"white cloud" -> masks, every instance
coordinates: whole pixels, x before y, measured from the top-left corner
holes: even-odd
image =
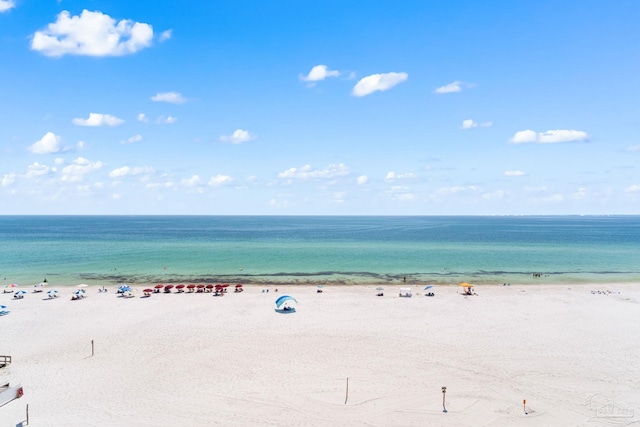
[[[12,185],[15,181],[17,175],[14,173],[10,173],[8,174],[4,174],[1,181],[0,182],[0,186],[5,187]]]
[[[540,199],[542,202],[546,202],[555,203],[564,201],[564,198],[562,194],[556,194]]]
[[[640,185],[636,184],[637,185],[632,185],[625,189],[626,192],[635,193],[640,193]]]
[[[187,101],[180,93],[176,92],[168,92],[164,93],[158,93],[150,98],[152,101],[159,102],[165,102],[169,103],[178,104],[184,103]]]
[[[306,165],[298,169],[294,167],[278,174],[278,178],[293,179],[305,180],[312,179],[325,179],[348,175],[349,171],[345,164],[332,164],[324,169],[313,169],[310,165]]]
[[[390,182],[392,182],[396,180],[407,179],[414,179],[418,176],[412,173],[398,174],[397,175],[394,171],[388,172],[385,178],[385,181]]]
[[[137,120],[144,123],[147,123],[149,120],[145,113],[139,113],[137,117]]]
[[[461,84],[464,82],[459,81],[455,81],[453,82],[448,84],[440,87],[434,90],[434,93],[440,94],[449,93],[459,92],[463,90],[462,89]]]
[[[229,142],[233,144],[240,144],[251,140],[255,138],[255,136],[251,134],[247,131],[240,129],[236,129],[232,135],[226,136],[227,135],[220,136],[220,140],[224,142]]]
[[[121,142],[124,144],[130,144],[141,141],[143,139],[142,135],[138,134],[128,138],[127,140]]]
[[[209,186],[213,186],[214,187],[223,185],[232,181],[232,177],[231,176],[218,174],[218,175],[211,177],[211,178],[208,183]]]
[[[198,175],[194,175],[190,178],[186,178],[181,181],[182,185],[188,186],[191,187],[199,185],[202,181],[200,177]]]
[[[109,174],[109,178],[119,178],[127,176],[133,176],[147,174],[151,174],[155,172],[155,169],[150,167],[133,167],[126,166],[112,170]]]
[[[589,135],[585,131],[571,130],[549,130],[545,132],[538,133],[532,130],[524,130],[516,132],[509,142],[513,144],[527,143],[531,142],[540,144],[584,141],[589,139]]]
[[[109,126],[111,127],[120,125],[124,123],[124,120],[108,114],[90,113],[87,119],[78,118],[74,118],[72,121],[73,124],[79,126],[88,126],[92,127]]]
[[[525,191],[530,192],[543,192],[547,190],[547,187],[545,186],[528,186],[524,188]]]
[[[59,152],[61,149],[60,144],[61,136],[56,135],[52,132],[47,132],[42,138],[29,147],[29,149],[32,153],[39,154],[47,154]]]
[[[159,41],[162,42],[171,39],[172,35],[172,29],[170,29],[162,32],[159,38]]]
[[[300,80],[308,82],[315,82],[323,80],[328,77],[335,77],[340,76],[340,72],[335,70],[329,70],[326,65],[316,65],[310,71],[307,76],[300,76]]]
[[[472,191],[473,192],[478,191],[477,187],[473,185],[469,185],[471,186],[461,186],[445,187],[441,187],[441,188],[437,190],[437,193],[441,195],[446,195],[455,194]]]
[[[478,123],[471,119],[467,119],[462,121],[462,126],[459,128],[464,130],[479,127],[488,127],[492,126],[493,122],[489,121],[490,122]]]
[[[64,159],[62,158],[57,158],[53,160],[56,165],[63,165],[64,163]]]
[[[38,51],[47,56],[58,57],[68,54],[94,56],[120,56],[134,53],[150,45],[153,37],[153,30],[151,25],[129,20],[122,20],[118,21],[99,11],[93,12],[84,9],[80,16],[71,16],[68,11],[61,11],[54,23],[50,23],[45,29],[34,33],[31,44],[31,49]]]
[[[357,82],[352,91],[352,95],[359,97],[362,97],[378,91],[385,91],[390,89],[402,82],[407,80],[408,74],[404,72],[396,73],[398,72],[389,72],[391,73],[375,74],[364,77]]]
[[[93,162],[87,159],[82,157],[77,157],[70,165],[66,166],[62,169],[63,180],[76,181],[75,177],[80,177],[88,173],[101,169],[104,165],[104,163],[97,161]]]
[[[15,3],[14,0],[0,0],[0,13],[7,11],[15,7]]]
[[[517,177],[526,175],[526,173],[522,171],[518,170],[511,170],[503,172],[504,176],[513,177]]]
[[[631,146],[627,147],[626,151],[640,151],[640,145],[634,145],[636,146]]]
[[[359,185],[363,185],[367,183],[368,181],[368,176],[364,175],[362,175],[357,178],[357,184]]]
[[[78,141],[76,145],[76,148],[79,150],[83,149],[85,145],[85,142],[83,141]]]
[[[40,164],[37,162],[35,162],[27,167],[26,178],[32,178],[37,177],[49,174],[56,171],[56,168],[51,168],[45,165]]]
[[[582,187],[575,192],[570,196],[574,199],[579,199],[577,200],[584,199],[587,195],[587,189]]]
[[[385,193],[392,199],[402,201],[414,201],[416,198],[415,194],[411,193],[408,187],[402,186],[393,186]]]
[[[160,116],[156,121],[156,123],[161,124],[172,124],[177,122],[179,120],[175,117],[171,116],[164,117],[166,116]]]

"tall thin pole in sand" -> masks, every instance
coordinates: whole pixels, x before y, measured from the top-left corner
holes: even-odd
[[[446,410],[445,401],[446,391],[446,387],[444,386],[442,387],[443,399],[443,412],[445,413],[449,412]]]
[[[92,358],[94,355],[94,340],[91,341],[92,353]]]
[[[27,403],[26,408],[26,424],[29,425],[29,406]]]
[[[348,396],[348,378],[347,376],[346,383],[346,390],[345,401],[345,405],[347,404]]]

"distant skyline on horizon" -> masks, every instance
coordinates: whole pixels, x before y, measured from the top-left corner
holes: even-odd
[[[312,8],[290,0],[264,2],[255,0],[171,2],[160,0],[151,5],[101,0],[0,0],[0,82],[0,215],[225,215],[410,216],[635,215],[640,213],[640,73],[640,3],[633,1],[446,2],[326,1]]]

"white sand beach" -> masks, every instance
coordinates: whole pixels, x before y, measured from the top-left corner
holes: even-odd
[[[415,426],[438,425],[461,426],[539,426],[598,425],[640,422],[640,329],[636,326],[640,311],[640,288],[636,285],[596,285],[476,286],[477,296],[461,296],[457,286],[434,287],[435,297],[424,297],[423,286],[411,286],[413,298],[398,298],[398,287],[386,286],[384,297],[376,297],[375,286],[327,286],[321,294],[312,286],[287,286],[265,294],[260,286],[245,286],[246,291],[213,298],[211,293],[156,294],[143,299],[141,286],[133,299],[117,298],[114,285],[104,294],[89,286],[86,299],[70,301],[74,288],[61,288],[58,299],[46,300],[46,293],[28,293],[23,300],[13,300],[12,294],[0,294],[0,304],[9,306],[10,314],[0,317],[0,354],[12,356],[14,362],[0,373],[0,379],[23,384],[25,396],[0,408],[0,427],[20,425],[25,419],[25,407],[29,404],[30,426]],[[288,315],[274,312],[274,300],[285,293],[298,299],[297,312]],[[446,386],[446,413],[443,412],[441,386]],[[91,358],[91,340],[95,342],[95,355]]]

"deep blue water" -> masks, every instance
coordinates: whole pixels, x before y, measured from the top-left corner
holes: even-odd
[[[46,278],[50,283],[61,285],[84,283],[108,284],[122,282],[136,283],[197,282],[294,283],[400,283],[405,276],[409,282],[454,283],[464,280],[479,283],[555,283],[640,282],[640,216],[442,217],[334,217],[212,216],[0,216],[0,283],[34,284]],[[542,278],[533,278],[532,273],[542,273]]]

